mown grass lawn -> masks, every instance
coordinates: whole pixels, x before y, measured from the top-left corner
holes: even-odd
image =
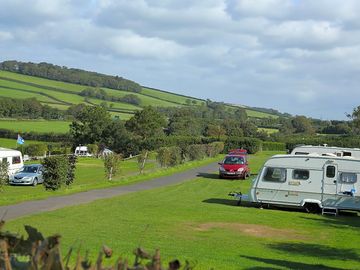
[[[0,138],[0,147],[7,148],[15,149],[20,146],[17,143],[17,138],[10,139],[8,138]],[[24,145],[37,144],[48,144],[48,142],[40,141],[30,140],[26,140],[26,144]]]
[[[119,174],[110,181],[106,179],[102,160],[93,158],[79,158],[77,163],[74,183],[68,188],[64,187],[56,191],[45,191],[43,185],[39,185],[35,187],[29,186],[5,186],[3,191],[0,194],[0,205],[8,205],[30,200],[36,200],[54,196],[66,195],[89,190],[105,188],[116,186],[126,185],[142,181],[144,181],[182,171],[213,162],[220,159],[220,157],[213,158],[209,158],[202,160],[189,162],[172,168],[160,168],[155,159],[154,154],[151,154],[151,159],[148,160],[146,164],[144,174],[139,175],[137,159],[136,158],[120,162]],[[33,165],[38,162],[32,161]]]
[[[324,269],[328,270],[347,269],[360,269],[360,247],[358,243],[360,239],[360,220],[358,216],[322,216],[299,211],[262,209],[248,206],[235,206],[235,201],[226,194],[233,190],[248,190],[251,180],[240,181],[219,180],[216,174],[207,174],[178,185],[130,194],[111,199],[101,200],[92,203],[23,218],[8,222],[6,229],[23,232],[23,224],[31,224],[47,235],[59,232],[63,237],[62,241],[64,252],[75,243],[76,248],[81,241],[83,253],[88,249],[94,261],[101,245],[105,243],[113,248],[115,254],[133,259],[132,250],[140,245],[149,251],[160,247],[164,262],[173,259],[188,260],[196,264],[196,269],[282,269]],[[253,172],[257,171],[263,162],[271,153],[262,153],[252,158],[250,162]]]

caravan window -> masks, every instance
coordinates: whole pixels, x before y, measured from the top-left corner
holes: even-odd
[[[346,156],[352,156],[352,153],[350,152],[345,152],[344,150],[343,154],[344,158]]]
[[[336,170],[335,166],[328,166],[326,169],[326,177],[330,178],[334,178],[335,176]]]
[[[309,153],[307,152],[295,152],[295,155],[309,155]]]
[[[20,164],[21,163],[21,159],[20,156],[15,156],[13,157],[12,158],[12,164]]]
[[[353,173],[349,173],[343,172],[340,175],[340,182],[343,183],[349,184],[353,184],[357,182],[357,174]]]
[[[297,169],[293,170],[293,179],[301,180],[305,180],[309,179],[309,174],[310,174],[309,170],[306,170]]]
[[[285,182],[286,180],[286,169],[282,168],[276,168],[268,167],[266,170],[264,178],[265,181],[280,182]]]

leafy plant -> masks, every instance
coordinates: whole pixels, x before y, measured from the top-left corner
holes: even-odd
[[[109,154],[104,157],[104,167],[106,176],[108,180],[112,180],[112,177],[116,175],[119,169],[120,162],[122,158],[122,156],[118,154],[116,154],[112,153],[114,154]]]
[[[7,184],[9,179],[7,178],[9,178],[8,174],[9,164],[7,161],[3,162],[5,161],[1,162],[0,163],[0,191],[4,190],[3,189],[3,186]]]
[[[42,162],[42,163],[44,167],[44,175],[43,173],[44,181],[44,186],[46,190],[56,190],[60,188],[64,183],[66,184],[68,180],[69,175],[68,177],[69,162],[67,157],[65,156],[49,156],[51,157],[46,157]]]
[[[75,176],[75,171],[76,167],[77,157],[76,155],[69,155],[68,158],[68,165],[67,178],[65,183],[68,187],[69,186],[73,183]]]

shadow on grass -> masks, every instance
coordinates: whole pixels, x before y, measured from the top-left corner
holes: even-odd
[[[296,255],[315,256],[327,259],[342,260],[349,260],[360,261],[360,257],[353,249],[335,248],[317,244],[301,243],[278,243],[274,244],[269,244],[268,247],[287,253],[292,253]]]
[[[233,199],[229,199],[215,198],[212,198],[204,200],[202,202],[214,204],[219,204],[231,206],[236,206],[237,204],[237,200]]]
[[[205,173],[199,172],[197,175],[197,177],[201,177],[209,179],[215,179],[220,180],[218,174],[212,173]]]
[[[313,270],[342,270],[342,268],[338,268],[322,265],[324,264],[312,264],[283,260],[275,259],[271,259],[261,258],[249,256],[240,256],[246,259],[252,260],[268,264],[271,264],[275,266],[281,267],[285,267],[289,269]],[[260,267],[249,267],[251,268],[246,268],[247,270],[264,269],[278,269],[276,268],[271,268],[267,267],[267,268],[263,267],[259,268]]]
[[[303,219],[314,221],[321,223],[326,226],[331,226],[337,228],[345,228],[347,227],[360,228],[360,219],[356,213],[352,213],[349,216],[349,212],[341,212],[341,215],[335,216],[322,215],[323,218],[321,218],[303,217]]]

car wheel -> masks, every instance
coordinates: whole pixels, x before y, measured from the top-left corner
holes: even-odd
[[[32,185],[35,186],[38,184],[38,180],[39,179],[35,178]]]

